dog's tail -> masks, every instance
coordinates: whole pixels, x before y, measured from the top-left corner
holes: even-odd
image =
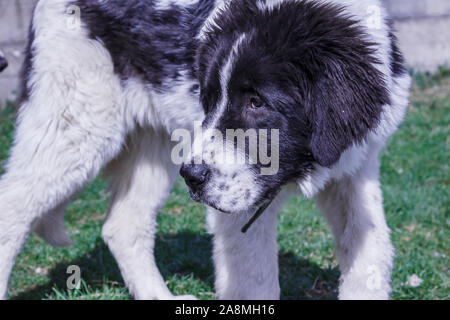
[[[7,68],[8,64],[8,63],[3,53],[0,48],[0,72],[4,71],[3,70]]]
[[[56,209],[40,218],[33,227],[33,231],[51,245],[55,246],[66,247],[72,245],[72,241],[67,231],[64,226],[64,221],[65,205],[64,207]]]

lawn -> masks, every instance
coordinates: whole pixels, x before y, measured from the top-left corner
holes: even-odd
[[[395,268],[393,274],[393,299],[449,299],[450,217],[449,213],[450,153],[450,70],[444,69],[434,75],[414,74],[415,83],[412,92],[412,103],[405,121],[384,152],[382,158],[382,183],[387,217],[396,251]],[[105,181],[99,178],[86,188],[70,206],[67,211],[66,224],[74,242],[71,248],[53,248],[34,235],[30,237],[18,258],[11,277],[9,295],[11,299],[130,299],[117,266],[108,249],[102,241],[100,233],[108,202],[108,194]],[[333,249],[333,240],[324,220],[314,207],[314,202],[293,196],[285,206],[279,218],[279,245],[281,293],[283,299],[335,299],[339,273]],[[204,207],[190,200],[183,182],[178,180],[169,200],[159,216],[159,228],[156,247],[156,258],[160,269],[171,291],[176,294],[193,294],[202,299],[214,299],[214,280],[211,256],[211,238],[205,231]],[[13,131],[14,113],[12,103],[0,113],[0,168],[7,155]],[[81,268],[82,284],[79,290],[66,290],[67,268],[71,265],[77,265]]]

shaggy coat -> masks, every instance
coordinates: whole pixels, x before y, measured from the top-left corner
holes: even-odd
[[[278,299],[280,295],[277,254],[277,215],[287,194],[292,191],[315,198],[334,235],[341,273],[339,295],[340,299],[388,299],[394,253],[384,215],[379,178],[379,153],[403,119],[407,106],[410,81],[380,0],[40,0],[34,12],[23,71],[23,87],[13,145],[0,180],[0,297],[6,297],[8,280],[16,257],[30,232],[35,232],[53,245],[69,245],[70,240],[64,228],[64,211],[70,200],[106,166],[110,177],[111,199],[102,235],[116,259],[129,290],[138,299],[186,299],[192,296],[173,297],[157,268],[154,253],[157,213],[166,200],[181,166],[173,161],[173,132],[180,129],[195,132],[195,122],[202,122],[202,129],[211,129],[224,134],[228,129],[267,130],[278,134],[267,139],[269,149],[278,151],[277,166],[270,174],[261,174],[268,164],[251,160],[251,153],[228,138],[214,139],[207,135],[196,138],[181,170],[193,198],[208,205],[208,227],[213,236],[217,296],[224,299]],[[226,164],[217,160],[223,155],[214,151],[219,145],[236,152],[241,161]],[[245,233],[240,230],[256,212],[261,215]],[[206,155],[209,161],[195,161]]]

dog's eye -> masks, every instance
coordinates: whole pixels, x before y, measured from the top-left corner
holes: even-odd
[[[256,96],[252,96],[251,98],[250,96],[250,107],[255,109],[259,108],[263,106],[263,102],[260,97]]]

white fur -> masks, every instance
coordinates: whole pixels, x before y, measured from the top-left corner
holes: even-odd
[[[53,245],[69,245],[70,239],[63,226],[64,209],[72,196],[97,175],[101,168],[109,163],[109,172],[112,177],[112,199],[102,234],[117,261],[127,285],[134,296],[141,299],[174,299],[158,270],[153,254],[157,212],[166,199],[178,169],[170,160],[169,133],[178,128],[193,129],[193,122],[203,120],[203,112],[198,100],[189,93],[192,84],[186,79],[164,83],[171,93],[158,93],[136,76],[122,84],[114,72],[110,55],[100,42],[89,38],[86,28],[68,29],[65,9],[70,0],[40,0],[33,19],[35,33],[33,69],[30,78],[30,98],[20,108],[14,142],[4,173],[0,180],[0,297],[6,297],[8,280],[15,258],[32,228]],[[403,118],[408,102],[409,76],[394,79],[387,78],[391,93],[392,104],[384,107],[379,127],[368,135],[365,141],[346,150],[337,164],[330,169],[318,166],[313,174],[298,182],[299,190],[307,197],[317,196],[317,201],[333,231],[342,274],[339,297],[343,299],[366,298],[384,299],[389,297],[393,250],[384,216],[378,173],[379,169],[378,154]],[[238,215],[225,215],[210,208],[208,216],[210,230],[214,235],[214,258],[216,269],[216,286],[219,298],[240,299],[277,299],[280,293],[278,278],[276,218],[287,191],[283,191],[245,235],[239,231],[253,212],[244,212]],[[238,172],[240,177],[228,186],[237,195],[243,187],[251,189],[249,202],[259,194],[252,173],[242,167],[220,167],[226,178]],[[379,46],[376,55],[383,62],[379,67],[382,74],[389,75],[389,60],[390,48],[387,36],[387,26],[382,22],[380,28],[368,28],[367,32]],[[363,27],[370,17],[369,6],[379,6],[383,17],[385,13],[379,0],[329,0],[347,5],[349,13],[360,21]],[[199,36],[212,24],[218,11],[224,8],[225,0],[216,0],[216,7]],[[235,209],[246,205],[228,197],[224,206]],[[233,54],[223,72],[223,86],[227,85]],[[260,7],[272,7],[283,0],[260,1]],[[165,8],[171,1],[161,1],[160,5]],[[219,184],[212,187],[219,194]],[[237,50],[242,37],[233,50]]]
[[[375,54],[382,64],[376,66],[386,77],[386,83],[391,92],[391,105],[384,105],[379,126],[369,134],[366,140],[345,150],[340,159],[331,169],[316,165],[313,173],[298,182],[300,192],[307,198],[317,196],[317,204],[322,210],[334,234],[342,273],[339,297],[343,299],[388,299],[390,291],[390,278],[393,262],[393,249],[389,236],[389,230],[385,221],[378,175],[379,168],[378,155],[391,135],[396,131],[403,118],[407,108],[410,79],[408,74],[393,80],[390,76],[390,59],[391,49],[388,34],[388,27],[385,22],[386,11],[379,0],[327,0],[346,6],[348,15],[359,22],[373,42],[378,44]],[[239,234],[239,224],[245,223],[245,218],[235,218],[219,216],[213,212],[209,214],[214,235],[214,256],[216,264],[216,287],[220,298],[263,297],[260,288],[273,288],[274,294],[279,292],[272,282],[273,277],[266,276],[266,283],[253,283],[254,287],[249,288],[253,282],[241,274],[257,274],[261,271],[256,266],[267,265],[268,270],[276,272],[276,268],[265,260],[267,256],[255,254],[249,260],[245,258],[251,254],[246,244],[245,235]],[[284,0],[261,0],[258,5],[262,9],[271,9]],[[252,237],[265,239],[268,235],[252,230]],[[379,19],[380,24],[373,24],[374,7]],[[256,253],[259,249],[258,242],[252,241]],[[221,205],[227,205],[227,199],[222,199]],[[272,249],[268,249],[268,254],[272,253]],[[252,186],[257,189],[257,184]]]
[[[21,106],[13,145],[5,173],[0,180],[0,297],[6,297],[7,282],[14,260],[27,236],[33,223],[65,201],[88,181],[94,178],[104,163],[113,158],[120,150],[125,132],[121,117],[118,93],[120,89],[119,80],[113,76],[113,68],[111,60],[105,49],[98,42],[89,40],[83,29],[68,32],[64,12],[66,1],[57,0],[45,1],[38,2],[34,20],[36,40],[34,44],[35,55],[33,72],[30,77],[30,86],[31,92],[29,101]],[[68,46],[75,46],[78,50],[66,50]]]
[[[102,235],[118,263],[123,277],[131,293],[138,299],[174,299],[158,270],[153,254],[156,230],[156,217],[160,208],[165,203],[177,174],[177,167],[173,165],[170,156],[171,144],[166,132],[147,129],[138,131],[129,138],[128,148],[109,168],[112,175],[112,198],[106,221],[103,228]],[[177,299],[193,299],[193,296],[182,296]]]
[[[242,34],[234,43],[229,53],[226,61],[220,71],[220,75],[221,95],[219,103],[203,134],[198,136],[193,144],[192,153],[188,162],[198,163],[198,159],[202,159],[212,168],[213,176],[205,189],[206,195],[204,197],[210,199],[210,205],[217,207],[226,212],[236,212],[248,210],[248,203],[254,203],[260,195],[260,190],[256,183],[256,173],[250,170],[243,150],[235,150],[234,141],[226,140],[224,144],[222,139],[214,136],[216,132],[214,131],[219,121],[226,111],[229,102],[228,91],[228,86],[235,61],[241,45],[246,39],[246,34]],[[247,198],[242,197],[243,192],[247,194]]]
[[[208,209],[208,224],[209,230],[214,236],[214,249],[213,253],[215,265],[216,289],[218,297],[222,299],[245,300],[255,299],[270,300],[279,299],[280,291],[278,276],[277,216],[283,202],[287,198],[288,192],[283,190],[262,215],[245,234],[241,232],[242,226],[246,224],[250,218],[252,213],[227,215],[212,209]]]
[[[382,202],[382,196],[379,181],[379,165],[377,156],[378,150],[377,150],[366,159],[366,165],[355,174],[330,182],[325,189],[318,194],[316,199],[319,207],[324,214],[334,234],[341,273],[341,278],[339,292],[339,299],[388,299],[390,291],[390,276],[393,264],[394,251],[389,236],[390,232],[385,220]]]
[[[199,1],[197,0],[163,0],[159,1],[157,0],[156,2],[156,6],[155,8],[159,10],[164,10],[168,9],[173,5],[177,5],[183,7],[187,7],[193,5]]]
[[[230,0],[214,0],[215,4],[214,8],[208,17],[197,36],[198,39],[205,39],[205,33],[212,27],[216,25],[215,20],[216,22],[216,18],[225,7],[227,3]]]
[[[391,93],[391,105],[384,105],[379,126],[360,144],[352,146],[343,153],[339,162],[330,169],[317,166],[315,172],[304,180],[299,182],[300,189],[305,196],[311,197],[317,194],[317,204],[323,212],[334,234],[341,272],[341,282],[339,292],[339,299],[388,299],[391,291],[390,278],[393,264],[394,250],[389,237],[390,232],[385,220],[382,202],[382,195],[379,184],[379,167],[378,156],[388,139],[397,129],[404,117],[408,104],[408,94],[411,80],[408,75],[393,79],[387,76],[386,80]],[[387,35],[387,25],[383,22],[379,28],[367,28],[366,22],[369,17],[368,6],[380,7],[381,18],[385,18],[385,11],[379,1],[366,0],[362,1],[333,0],[347,5],[354,16],[358,18],[374,41],[379,44],[376,56],[382,63],[378,67],[383,74],[389,75],[389,57],[391,53]]]
[[[30,78],[30,98],[20,108],[13,146],[0,183],[0,297],[6,298],[8,278],[16,256],[32,228],[52,244],[66,245],[71,242],[62,226],[65,205],[73,195],[96,176],[102,167],[119,155],[128,135],[135,130],[136,124],[154,128],[155,132],[167,132],[152,135],[155,145],[151,141],[140,151],[128,155],[129,159],[122,161],[135,163],[136,167],[129,170],[118,170],[116,174],[128,183],[118,186],[118,179],[113,185],[114,197],[103,234],[118,262],[128,286],[136,297],[159,299],[173,298],[157,270],[152,253],[156,212],[167,195],[177,170],[168,159],[164,145],[164,137],[169,142],[168,131],[184,126],[189,129],[195,120],[203,120],[202,106],[189,93],[189,82],[170,83],[172,94],[164,96],[154,93],[137,78],[128,81],[123,88],[118,77],[114,73],[111,57],[100,42],[90,39],[84,27],[74,29],[67,28],[66,6],[71,0],[41,0],[36,7],[33,22],[35,35],[33,68]],[[149,134],[136,135],[134,139],[145,139]],[[116,233],[111,232],[119,226],[126,226]],[[146,229],[142,223],[144,218],[148,220]],[[132,234],[135,238],[123,239]]]
[[[229,102],[228,91],[228,87],[236,58],[238,54],[239,49],[241,45],[246,38],[246,34],[244,33],[236,40],[231,49],[227,60],[220,72],[221,97],[219,104],[209,127],[210,128],[215,128],[219,120],[223,115]]]

